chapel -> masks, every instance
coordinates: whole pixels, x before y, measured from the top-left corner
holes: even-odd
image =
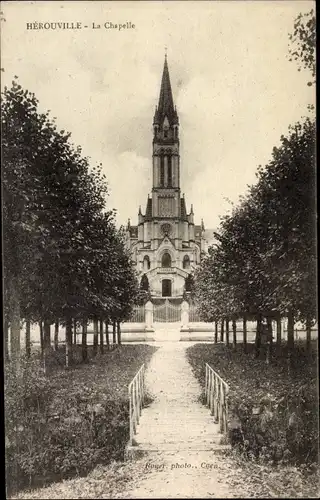
[[[152,191],[148,196],[144,214],[139,207],[138,218],[138,225],[132,225],[129,220],[126,228],[127,244],[130,249],[141,281],[148,284],[152,298],[181,298],[188,289],[188,277],[200,263],[208,248],[208,237],[212,230],[205,230],[204,223],[196,224],[192,203],[188,212],[184,194],[181,194],[180,181],[183,170],[180,159],[179,125],[179,116],[174,102],[170,80],[167,56],[165,56],[159,99],[153,119],[152,160]]]

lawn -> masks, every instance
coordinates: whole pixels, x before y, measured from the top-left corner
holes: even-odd
[[[7,489],[8,495],[22,488],[42,486],[51,482],[86,474],[99,464],[104,465],[123,458],[123,452],[129,436],[128,405],[128,385],[142,364],[149,362],[156,348],[148,345],[125,345],[92,358],[92,350],[88,348],[90,363],[81,365],[81,347],[77,348],[75,354],[76,365],[67,371],[63,367],[64,354],[62,349],[57,353],[53,352],[48,362],[48,375],[44,376],[36,352],[30,360],[23,360],[19,379],[13,375],[9,362],[5,367],[6,468],[7,478]]]

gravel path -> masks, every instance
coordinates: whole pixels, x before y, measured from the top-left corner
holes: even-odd
[[[199,402],[201,388],[194,376],[186,357],[186,349],[191,343],[179,342],[162,342],[151,361],[146,373],[146,386],[154,398],[154,402],[147,408],[143,410],[135,440],[140,449],[147,450],[147,454],[140,463],[140,470],[144,468],[147,473],[139,477],[134,488],[126,493],[122,498],[191,498],[202,497],[209,498],[216,497],[231,498],[235,496],[224,481],[224,477],[227,467],[221,454],[222,446],[220,445],[221,435],[218,431],[218,426],[210,415],[208,409]]]

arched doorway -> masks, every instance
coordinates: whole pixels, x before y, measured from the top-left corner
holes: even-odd
[[[172,283],[170,279],[163,279],[162,282],[162,296],[165,297],[171,297],[172,295]]]
[[[166,268],[170,268],[171,266],[171,257],[169,253],[167,252],[165,252],[162,257],[161,263],[161,267]]]

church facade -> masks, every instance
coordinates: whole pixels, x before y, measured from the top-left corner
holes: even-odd
[[[179,135],[179,117],[174,103],[169,74],[167,58],[165,58],[158,105],[155,111],[153,123],[152,186],[151,195],[148,195],[145,212],[139,208],[138,217],[138,225],[132,226],[129,219],[126,230],[127,244],[131,251],[140,278],[148,283],[152,298],[174,297],[182,299],[186,286],[186,281],[188,277],[200,263],[207,250],[208,245],[207,234],[202,219],[200,224],[196,224],[192,204],[188,212],[184,195],[181,195],[180,180],[182,171],[180,158]]]

